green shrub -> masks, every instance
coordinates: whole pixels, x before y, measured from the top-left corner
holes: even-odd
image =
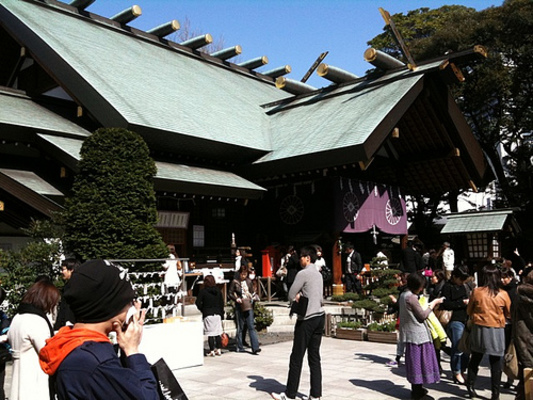
[[[384,296],[379,299],[380,303],[380,304],[387,305],[387,306],[392,303],[392,302],[391,298],[387,295],[388,296]]]
[[[380,287],[378,288],[373,290],[372,293],[373,296],[380,298],[387,296],[390,294],[392,294],[394,295],[398,293],[398,291],[397,287],[390,288],[384,287]]]
[[[341,321],[337,323],[337,328],[352,329],[358,329],[362,327],[362,323],[359,321]]]
[[[360,294],[348,292],[341,295],[336,295],[331,297],[332,301],[342,302],[351,301],[355,301],[360,299]]]
[[[269,310],[264,306],[258,302],[254,302],[254,308],[255,326],[257,331],[261,331],[265,329],[272,324],[274,319],[272,311]]]
[[[374,321],[367,326],[368,331],[390,332],[395,332],[396,330],[396,321],[392,321],[378,322]]]
[[[352,306],[354,308],[362,308],[371,311],[375,311],[375,310],[378,305],[375,301],[368,299],[365,299],[354,302]]]

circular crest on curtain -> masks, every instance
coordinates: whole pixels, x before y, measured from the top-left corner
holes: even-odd
[[[296,224],[302,220],[304,213],[304,205],[302,200],[298,196],[294,195],[289,195],[284,198],[281,202],[280,207],[280,218],[285,224],[292,225]]]

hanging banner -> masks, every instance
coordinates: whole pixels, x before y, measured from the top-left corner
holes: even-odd
[[[352,180],[345,178],[339,178],[339,182],[336,188],[336,225],[338,230],[348,233],[358,233],[370,231],[374,225],[382,232],[390,234],[407,234],[407,218],[405,200],[398,187],[390,186],[368,182]]]

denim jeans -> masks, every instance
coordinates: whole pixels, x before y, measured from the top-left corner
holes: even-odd
[[[447,327],[447,333],[452,345],[451,346],[450,363],[451,369],[454,374],[458,374],[465,370],[468,366],[469,356],[467,353],[463,353],[458,350],[458,344],[465,328],[465,324],[459,321],[450,321]]]
[[[298,320],[295,326],[292,351],[290,356],[289,369],[286,391],[287,397],[291,398],[295,398],[298,392],[304,355],[307,350],[308,356],[308,361],[310,372],[310,395],[319,399],[322,395],[322,374],[321,367],[320,346],[325,324],[325,315],[321,315],[316,317],[305,320]]]
[[[237,343],[237,351],[244,351],[242,333],[243,328],[245,324],[246,324],[250,338],[252,349],[253,352],[259,349],[259,343],[257,333],[255,329],[254,322],[254,315],[253,310],[254,309],[242,312],[240,308],[240,304],[235,307],[235,313],[237,325],[237,331],[236,335]]]

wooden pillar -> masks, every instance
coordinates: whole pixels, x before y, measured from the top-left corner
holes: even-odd
[[[340,239],[340,235],[341,234],[337,233],[335,242],[333,246],[332,253],[332,260],[333,282],[333,295],[340,295],[344,294],[344,288],[342,282],[342,251]]]

